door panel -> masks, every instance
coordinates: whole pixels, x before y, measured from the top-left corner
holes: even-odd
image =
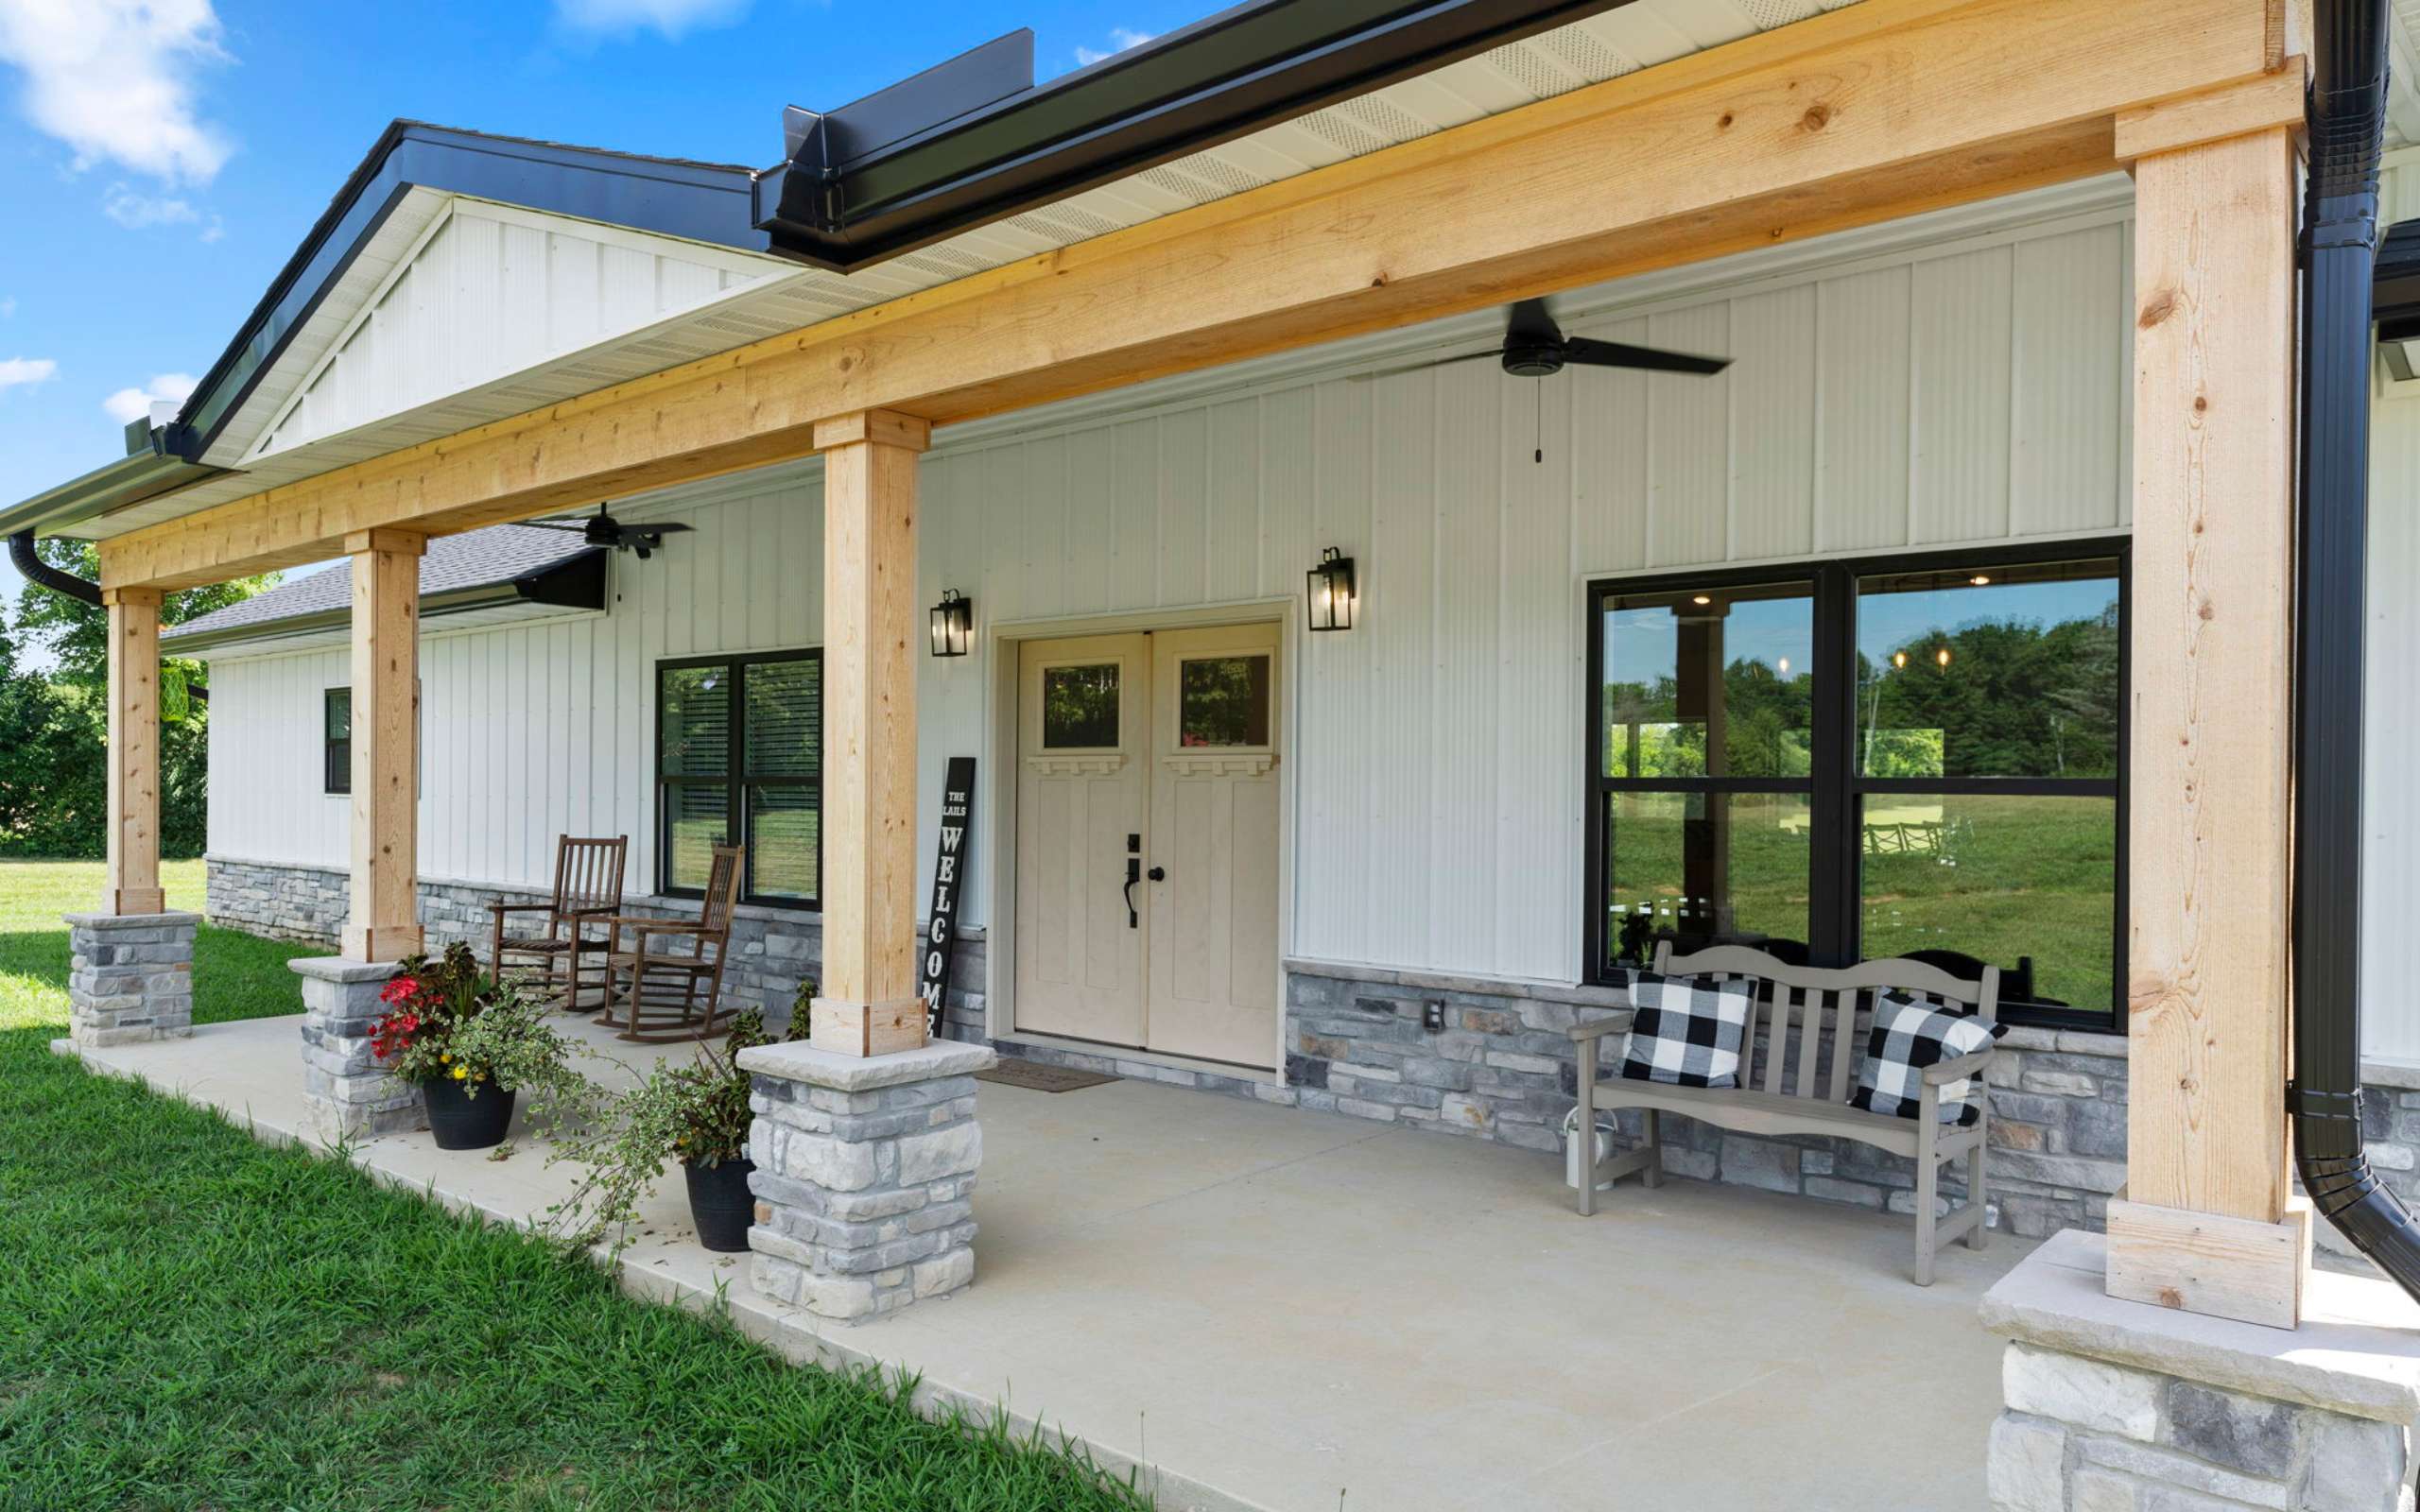
[[[1153,636],[1150,864],[1165,869],[1167,880],[1150,885],[1150,993],[1146,1044],[1155,1051],[1268,1068],[1277,1051],[1278,764],[1282,742],[1278,627],[1267,624],[1160,633]]]
[[[1128,836],[1145,832],[1149,786],[1150,660],[1148,637],[1132,635],[1027,643],[1020,647],[1015,1028],[1132,1047],[1145,1042],[1144,930],[1129,915],[1124,899]]]

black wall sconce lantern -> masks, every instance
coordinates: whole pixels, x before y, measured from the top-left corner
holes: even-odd
[[[1307,573],[1307,600],[1308,627],[1311,631],[1348,630],[1354,627],[1357,603],[1353,558],[1341,556],[1336,547],[1324,548],[1320,561]]]
[[[936,657],[962,657],[969,653],[972,636],[972,602],[954,590],[945,590],[942,601],[930,610],[931,654]]]

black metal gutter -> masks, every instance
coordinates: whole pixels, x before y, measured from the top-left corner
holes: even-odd
[[[35,531],[29,526],[9,536],[9,550],[11,562],[28,581],[54,593],[95,608],[102,608],[102,594],[98,585],[42,560],[36,548]],[[208,703],[209,693],[203,684],[188,682],[185,688],[186,695],[196,702]]]
[[[2304,232],[2303,351],[2293,726],[2293,1079],[2287,1088],[2298,1175],[2317,1211],[2409,1294],[2420,1298],[2420,1225],[2371,1170],[2363,1146],[2360,1061],[2363,669],[2373,283],[2377,244],[2378,177],[2387,86],[2387,0],[2321,0],[2315,9],[2308,120],[2309,156]]]
[[[787,160],[759,178],[756,225],[771,232],[774,250],[814,265],[845,271],[1156,165],[1631,0],[1252,0],[1037,87],[1031,82],[1031,34],[1016,32],[826,115],[793,110],[786,123]]]
[[[418,615],[424,623],[455,615],[528,604],[599,612],[606,609],[608,549],[591,549],[517,577],[481,584],[467,584],[421,595]],[[177,655],[191,655],[224,645],[282,639],[344,628],[350,622],[352,608],[348,605],[185,632],[169,631],[163,637],[163,650]]]

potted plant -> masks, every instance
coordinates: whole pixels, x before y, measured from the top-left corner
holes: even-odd
[[[406,958],[381,994],[388,1010],[373,1027],[372,1054],[400,1079],[422,1090],[437,1147],[451,1150],[487,1149],[504,1142],[522,1091],[532,1093],[532,1124],[544,1131],[580,1115],[593,1100],[593,1088],[570,1063],[576,1048],[544,1022],[543,1005],[530,1002],[515,987],[481,973],[468,946],[457,943],[433,959],[424,954]]]
[[[573,1225],[573,1237],[585,1244],[623,1231],[637,1219],[637,1205],[651,1193],[666,1160],[678,1160],[683,1169],[691,1211],[702,1247],[718,1252],[744,1252],[754,1206],[748,1179],[755,1168],[749,1156],[751,1074],[736,1064],[740,1051],[775,1041],[756,1009],[738,1013],[722,1046],[700,1046],[691,1064],[658,1063],[637,1086],[613,1099],[596,1128],[560,1144],[552,1159],[582,1160],[590,1169],[577,1191],[553,1211]],[[804,1025],[797,1024],[790,1038],[798,1039]]]

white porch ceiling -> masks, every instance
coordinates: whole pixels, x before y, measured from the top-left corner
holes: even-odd
[[[684,243],[416,189],[389,219],[231,422],[206,460],[241,470],[72,526],[65,533],[105,539],[804,327],[1583,87],[1856,4],[1856,0],[1638,0],[850,274],[803,268],[783,259]],[[572,311],[571,302],[610,299],[590,260],[525,259],[510,318],[540,329],[495,345],[518,360],[483,369],[451,352],[453,317],[402,292],[451,216],[514,217],[558,242],[649,245],[660,266],[712,269],[719,288],[690,284],[694,297]],[[317,419],[296,422],[324,389]],[[417,352],[427,372],[393,353]]]

